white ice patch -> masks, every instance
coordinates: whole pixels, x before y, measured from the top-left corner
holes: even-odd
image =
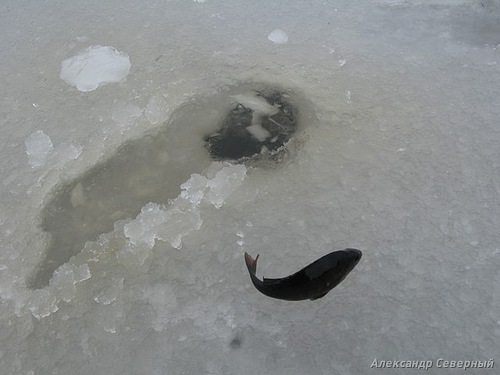
[[[85,92],[92,91],[98,88],[100,84],[106,83],[121,82],[125,81],[131,66],[128,55],[109,46],[94,45],[87,48],[84,52],[63,61],[61,65],[62,66],[60,78],[72,86],[74,86],[79,90]]]
[[[37,130],[25,139],[26,152],[28,156],[28,162],[32,168],[36,168],[40,167],[44,165],[48,156],[54,151],[53,144],[49,136],[48,136],[41,130]]]
[[[288,35],[283,30],[279,29],[275,29],[269,34],[267,38],[271,41],[276,44],[286,44],[288,41]]]
[[[206,176],[198,174],[192,174],[189,180],[181,185],[182,193],[167,206],[154,203],[149,203],[143,207],[140,214],[133,220],[124,226],[124,233],[132,245],[145,244],[151,249],[157,239],[168,242],[175,248],[182,248],[182,238],[191,232],[200,228],[203,222],[200,213],[199,206],[205,203],[212,204],[215,208],[220,208],[228,197],[240,186],[246,176],[246,167],[242,165],[234,165],[223,163],[213,163]]]

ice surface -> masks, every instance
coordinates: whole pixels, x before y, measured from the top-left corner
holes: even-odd
[[[131,66],[128,54],[119,51],[113,47],[107,46],[94,45],[87,48],[84,52],[62,61],[61,68],[60,78],[69,84],[84,92],[92,91],[98,88],[102,83],[124,82],[129,72]]]
[[[37,130],[25,139],[26,153],[28,156],[28,162],[32,168],[36,168],[40,167],[44,165],[48,156],[53,152],[54,148],[50,137],[45,134],[42,130]]]
[[[267,38],[274,43],[279,44],[286,44],[288,41],[288,35],[283,30],[279,29],[275,29],[269,34]]]
[[[112,116],[112,120],[120,124],[125,125],[129,125],[133,124],[136,120],[138,118],[142,115],[143,110],[136,105],[131,104],[129,105],[121,105],[117,106],[113,109]]]
[[[499,121],[499,48],[500,6],[497,0],[378,0],[303,2],[233,0],[230,5],[214,1],[201,4],[177,0],[167,2],[111,1],[70,2],[64,8],[55,0],[40,2],[5,1],[0,14],[0,76],[3,94],[0,100],[0,176],[0,374],[314,374],[372,374],[413,372],[370,368],[374,360],[433,360],[429,374],[452,373],[436,367],[437,358],[453,361],[495,359],[495,367],[459,372],[490,375],[498,373],[500,291],[499,254],[500,202]],[[298,89],[312,102],[315,116],[302,117],[301,140],[284,164],[256,168],[212,164],[202,143],[209,123],[220,121],[231,106],[231,88],[254,80]],[[330,251],[351,246],[363,249],[363,259],[347,280],[322,300],[291,303],[269,299],[254,290],[243,260],[243,253],[260,254],[258,276],[279,277],[292,273]],[[134,65],[125,81],[82,94],[59,78],[62,61],[73,56],[98,43],[126,51]],[[48,259],[58,264],[57,272],[41,289],[27,288],[27,279],[51,246],[64,250]],[[293,36],[293,43],[276,45],[265,38],[277,26]],[[24,141],[38,129],[51,138],[52,150],[43,134],[29,147]],[[28,149],[46,159],[35,169],[29,161]],[[64,251],[68,237],[79,244],[76,252]],[[55,228],[50,234],[40,225],[46,216]],[[31,147],[45,143],[42,153]],[[228,100],[215,99],[223,92]]]

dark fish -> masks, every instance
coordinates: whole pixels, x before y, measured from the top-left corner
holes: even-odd
[[[345,279],[345,278],[353,269],[362,257],[362,252],[356,249],[348,248],[344,250],[332,252],[320,258],[294,274],[283,278],[275,279],[263,278],[263,281],[259,280],[256,275],[257,262],[259,255],[254,259],[245,252],[245,260],[253,285],[262,293],[270,297],[284,300],[295,301],[308,299],[313,300],[323,297],[332,289]]]

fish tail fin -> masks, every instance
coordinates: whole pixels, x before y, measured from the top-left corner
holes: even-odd
[[[249,254],[245,252],[245,261],[249,272],[255,275],[256,274],[257,262],[259,256],[258,254],[254,260]]]

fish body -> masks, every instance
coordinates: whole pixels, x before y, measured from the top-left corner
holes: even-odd
[[[320,258],[292,275],[282,278],[275,279],[263,278],[263,280],[258,279],[256,275],[256,271],[258,256],[254,259],[245,252],[245,260],[252,282],[257,289],[265,295],[273,298],[291,301],[305,300],[308,299],[313,300],[321,298],[337,285],[344,280],[346,276],[350,273],[362,257],[362,252],[356,249],[349,248],[332,252]]]

